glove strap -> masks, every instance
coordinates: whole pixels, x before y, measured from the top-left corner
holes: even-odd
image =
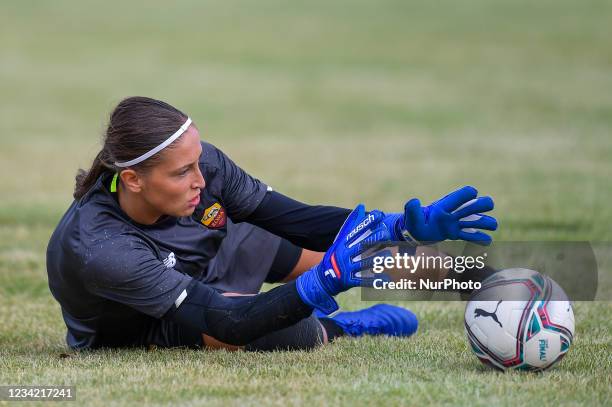
[[[316,270],[312,269],[299,276],[296,280],[296,286],[298,293],[303,301],[308,305],[322,312],[326,315],[328,315],[338,310],[339,306],[335,300],[324,288],[318,277]]]
[[[420,245],[420,242],[413,237],[408,230],[401,228],[400,227],[400,232],[403,239],[405,241],[410,243],[416,247],[416,246]]]
[[[383,221],[391,233],[392,239],[395,241],[405,241],[411,244],[416,247],[421,243],[412,236],[408,230],[404,228],[404,214],[394,213],[386,216]]]

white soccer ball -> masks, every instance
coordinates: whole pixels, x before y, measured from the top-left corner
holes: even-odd
[[[482,288],[475,293],[467,304],[464,318],[465,330],[473,352],[484,364],[500,370],[513,369],[535,371],[547,369],[560,360],[567,352],[572,342],[575,328],[575,322],[571,303],[561,287],[550,278],[532,270],[515,268],[498,272],[482,282]]]

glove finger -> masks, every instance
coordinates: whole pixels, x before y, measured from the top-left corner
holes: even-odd
[[[383,239],[384,236],[377,234],[385,227],[382,221],[384,217],[383,213],[377,210],[373,210],[367,214],[367,216],[352,229],[347,235],[346,239],[347,247],[351,248],[361,242],[367,241],[372,241],[372,236],[376,236],[376,241]]]
[[[372,287],[375,280],[382,280],[383,282],[387,282],[392,281],[392,277],[384,272],[382,273],[374,273],[371,271],[359,271],[356,273],[359,277],[360,285],[363,287]]]
[[[381,235],[378,233],[373,234],[375,235],[370,235],[367,239],[361,242],[356,244],[348,249],[348,257],[351,261],[358,262],[368,257],[370,257],[374,254],[380,252],[385,246],[387,239],[383,241],[376,239]]]
[[[473,242],[477,244],[486,246],[491,244],[492,239],[489,235],[479,231],[473,232],[473,233],[462,230],[458,233],[458,238],[467,241]]]
[[[388,257],[392,257],[392,254],[390,250],[380,250],[365,258],[360,258],[358,262],[359,262],[359,271],[368,270],[373,270],[375,258],[381,257],[384,258]]]
[[[345,257],[343,261],[339,265],[339,260],[332,254],[331,261],[331,265],[335,273],[338,278],[346,278],[350,281],[350,286],[358,285],[358,281],[354,277],[356,273],[360,271],[360,265],[359,261],[352,261],[350,257]],[[338,271],[341,273],[338,275]]]
[[[405,205],[404,212],[405,220],[405,224],[414,226],[418,225],[422,225],[425,223],[425,219],[421,205],[420,200],[415,198],[408,201]]]
[[[475,214],[462,218],[458,224],[461,229],[468,228],[477,229],[481,229],[493,231],[497,229],[498,225],[497,221],[495,218],[485,215],[479,214]]]
[[[379,277],[362,277],[364,278],[359,278],[359,282],[358,286],[359,286],[363,288],[370,288],[374,286],[374,281]]]
[[[450,212],[456,209],[465,203],[477,197],[478,192],[475,187],[469,186],[464,186],[440,199],[436,202],[445,212]]]
[[[391,277],[383,273],[375,274],[370,271],[365,272],[361,271],[357,273],[364,273],[358,275],[361,276],[357,279],[357,283],[354,285],[358,285],[362,287],[371,287],[376,279],[377,280],[387,281],[391,281]]]
[[[494,203],[491,197],[485,196],[487,197],[480,197],[476,199],[469,202],[465,205],[452,212],[453,218],[461,220],[465,217],[471,215],[490,211],[494,209]]]
[[[363,204],[359,204],[348,216],[339,230],[334,240],[335,243],[339,238],[345,239],[343,238],[348,235],[356,225],[358,225],[365,217],[365,207]]]
[[[367,236],[357,244],[350,249],[354,249],[354,254],[364,254],[368,255],[372,253],[377,252],[388,246],[392,239],[391,233],[385,224],[381,222],[381,223],[376,226],[372,233]]]
[[[351,276],[354,283],[364,287],[368,287],[372,286],[373,281],[378,279],[385,281],[390,281],[390,277],[384,273],[374,273],[374,259],[378,257],[384,258],[393,256],[390,250],[386,249],[387,250],[378,250],[368,257],[357,259],[355,265],[358,265],[358,269]]]

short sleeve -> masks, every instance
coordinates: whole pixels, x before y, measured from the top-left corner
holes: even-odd
[[[162,261],[158,259],[153,249],[138,237],[129,235],[121,235],[117,237],[112,237],[93,245],[86,250],[85,260],[83,264],[83,282],[88,290],[93,294],[128,306],[147,315],[160,319],[171,307],[192,280],[192,278],[172,268],[167,268]]]
[[[257,208],[264,198],[269,188],[266,184],[248,174],[221,151],[217,149],[219,161],[220,174],[223,178],[222,182],[221,197],[231,219],[235,221],[239,221],[243,220],[247,217]]]

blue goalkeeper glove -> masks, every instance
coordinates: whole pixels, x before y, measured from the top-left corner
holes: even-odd
[[[421,243],[433,243],[449,239],[469,241],[484,245],[491,244],[492,238],[487,234],[477,229],[493,231],[497,229],[497,222],[495,218],[481,214],[494,209],[494,203],[491,197],[477,197],[478,193],[475,187],[465,186],[432,203],[428,206],[423,207],[418,199],[412,199],[405,204],[404,214],[389,214],[383,221],[392,232],[393,239],[397,241],[408,241],[417,245]]]
[[[391,233],[383,222],[384,214],[375,210],[366,214],[364,205],[360,204],[349,215],[338,233],[331,247],[327,250],[321,263],[299,276],[296,281],[297,291],[304,302],[325,314],[330,314],[338,309],[334,296],[353,287],[362,285],[367,286],[371,284],[375,277],[362,276],[362,272],[371,266],[373,257],[362,258],[362,254],[378,242],[388,241],[392,240]]]

